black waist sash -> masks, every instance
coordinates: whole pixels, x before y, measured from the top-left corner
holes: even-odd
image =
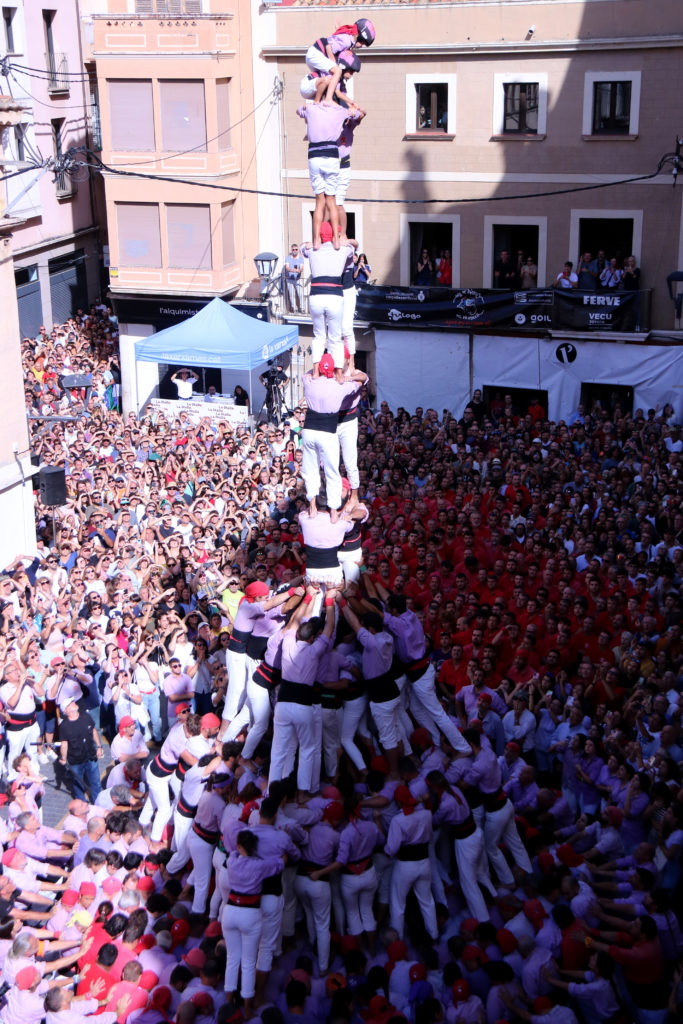
[[[423,656],[422,658],[404,665],[404,669],[406,677],[412,684],[423,676],[430,664],[430,660],[428,656]]]
[[[267,636],[257,636],[252,633],[247,640],[246,649],[247,656],[254,660],[260,661],[264,658],[269,637]]]
[[[379,676],[365,680],[369,700],[374,703],[380,703],[387,702],[399,696],[399,690],[397,686],[391,670],[388,671]]]
[[[350,168],[351,165],[350,160],[350,155],[340,158],[340,168]]]
[[[163,761],[160,754],[158,754],[150,766],[150,772],[158,778],[166,778],[175,772],[176,766],[175,764],[169,764]]]
[[[251,631],[240,630],[233,628],[230,638],[227,650],[236,653],[246,653],[248,640],[251,635]]]
[[[341,276],[325,275],[312,277],[310,283],[310,290],[311,297],[315,295],[334,295],[342,298],[342,283]]]
[[[338,422],[341,423],[346,422],[350,422],[358,418],[359,415],[358,406],[347,410],[340,410],[338,416]]]
[[[429,844],[425,842],[416,844],[402,845],[398,851],[397,858],[400,861],[417,861],[427,859],[429,855]]]
[[[273,689],[279,684],[281,677],[281,672],[279,668],[271,667],[264,659],[257,667],[252,676],[252,682],[269,691]]]
[[[486,794],[482,794],[482,801],[485,811],[492,813],[497,811],[503,808],[507,801],[507,796],[503,790],[500,789],[494,793]]]
[[[326,413],[315,411],[307,408],[304,424],[304,429],[316,430],[335,434],[338,422],[338,412]]]
[[[294,703],[306,706],[312,706],[314,702],[314,687],[303,684],[293,682],[283,679],[281,682],[278,697],[278,702],[289,703]]]
[[[467,838],[476,831],[476,825],[470,813],[465,820],[455,825],[451,825],[451,832],[453,840],[459,840]]]
[[[309,142],[308,149],[308,159],[328,157],[339,159],[339,148],[336,141],[323,141],[319,142]]]
[[[28,713],[17,713],[9,709],[7,711],[7,719],[5,725],[7,731],[19,731],[33,726],[37,721],[35,710]],[[335,550],[335,561],[336,559],[336,548]]]
[[[283,894],[282,879],[281,872],[264,879],[262,885],[262,895],[267,895],[280,896]]]
[[[338,568],[337,547],[324,548],[314,547],[307,544],[304,547],[306,568],[324,569],[333,568]]]

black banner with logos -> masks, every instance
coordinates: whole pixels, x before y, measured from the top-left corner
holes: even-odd
[[[528,329],[614,330],[618,331],[634,329],[637,292],[593,293],[547,289],[511,291],[417,287],[407,288],[364,286],[357,292],[356,319],[378,324],[391,324],[414,327]]]
[[[613,331],[626,332],[634,330],[639,317],[640,292],[615,290],[592,292],[585,292],[572,289],[560,289],[555,292],[554,317],[554,326],[579,331]]]

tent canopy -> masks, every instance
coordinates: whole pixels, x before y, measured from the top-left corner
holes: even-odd
[[[137,342],[135,346],[136,361],[224,368],[238,370],[251,370],[295,346],[299,336],[297,327],[262,322],[245,314],[218,298],[214,299],[192,317]]]

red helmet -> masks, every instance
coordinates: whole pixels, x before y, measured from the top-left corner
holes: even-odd
[[[466,979],[460,978],[455,981],[452,986],[453,1000],[455,1004],[467,1001],[470,996],[470,988]]]
[[[363,18],[357,20],[355,24],[358,34],[359,40],[366,46],[370,46],[374,40],[376,35],[374,25],[369,19]]]
[[[423,981],[427,979],[427,969],[425,965],[421,963],[415,963],[410,967],[409,976],[411,982]]]

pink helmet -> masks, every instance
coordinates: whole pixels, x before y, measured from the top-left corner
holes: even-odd
[[[349,50],[343,50],[338,54],[336,59],[339,66],[355,73],[359,72],[361,68],[361,63],[359,57]]]
[[[375,38],[376,33],[373,23],[368,19],[362,18],[357,20],[355,24],[358,32],[358,39],[366,46],[370,46]]]

